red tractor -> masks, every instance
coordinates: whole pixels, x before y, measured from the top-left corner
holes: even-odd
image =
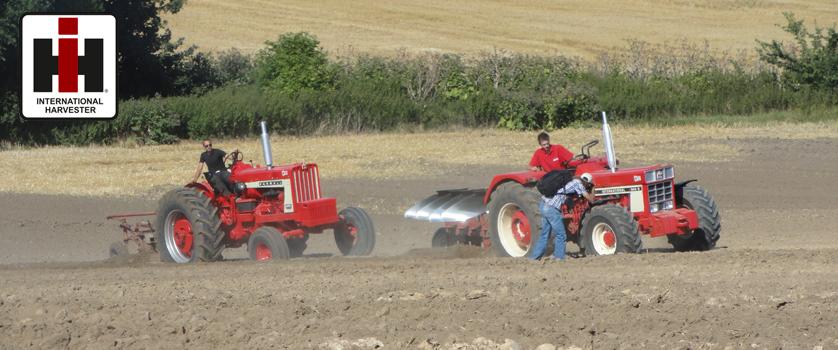
[[[363,209],[352,207],[337,211],[335,198],[322,198],[318,166],[312,163],[299,163],[273,167],[265,122],[261,122],[262,144],[266,166],[245,164],[239,151],[230,153],[228,161],[233,192],[225,196],[208,182],[194,183],[167,193],[160,199],[154,227],[147,222],[132,227],[124,222],[125,217],[137,214],[117,215],[108,218],[123,219],[122,227],[126,234],[125,241],[148,242],[152,237],[162,261],[180,263],[220,260],[224,248],[246,245],[252,260],[288,259],[303,254],[308,236],[332,228],[338,248],[343,255],[361,256],[371,254],[375,244],[375,233],[372,221]],[[207,181],[212,174],[204,173]],[[112,255],[120,254],[112,248]]]
[[[714,248],[721,230],[720,217],[715,201],[706,190],[694,184],[694,180],[675,182],[673,166],[664,164],[642,167],[618,169],[606,116],[603,112],[603,138],[605,142],[606,157],[591,157],[590,148],[599,142],[595,140],[583,146],[582,151],[566,164],[567,168],[574,169],[576,175],[591,173],[594,185],[593,192],[597,200],[592,204],[582,198],[573,199],[562,206],[568,241],[575,242],[585,255],[606,255],[618,253],[639,253],[642,249],[641,233],[653,237],[666,236],[676,250],[708,250]],[[534,187],[545,172],[525,171],[496,175],[492,180],[488,189],[462,189],[441,191],[406,210],[405,217],[443,223],[433,236],[432,246],[439,247],[460,243],[491,247],[497,255],[519,257],[528,255],[533,240],[540,233],[541,219],[539,208],[540,194]]]

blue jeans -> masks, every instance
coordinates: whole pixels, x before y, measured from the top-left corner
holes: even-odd
[[[554,207],[548,205],[542,200],[539,207],[542,217],[540,234],[532,249],[529,258],[535,260],[539,259],[544,255],[548,239],[551,232],[554,233],[554,246],[553,259],[564,260],[565,256],[565,250],[566,232],[561,211]]]

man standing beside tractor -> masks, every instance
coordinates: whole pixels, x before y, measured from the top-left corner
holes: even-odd
[[[568,195],[578,195],[582,196],[590,202],[595,200],[593,195],[587,189],[592,185],[592,176],[588,173],[584,173],[579,177],[575,177],[564,185],[560,186],[553,197],[543,196],[539,206],[542,218],[540,234],[532,249],[531,255],[528,257],[533,260],[539,260],[544,254],[548,240],[551,233],[554,235],[554,250],[552,258],[556,260],[564,260],[566,247],[565,245],[566,237],[566,233],[565,226],[561,209],[561,205],[565,203]],[[545,174],[545,178],[549,177]]]
[[[572,159],[574,154],[568,150],[563,146],[559,144],[551,144],[549,134],[545,132],[541,132],[537,138],[540,148],[536,149],[529,164],[530,170],[535,171],[542,170],[547,172],[559,169],[564,169],[565,167],[564,163]]]

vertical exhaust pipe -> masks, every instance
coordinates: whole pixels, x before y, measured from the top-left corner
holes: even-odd
[[[612,173],[616,171],[616,159],[615,155],[610,127],[607,122],[606,112],[602,111],[602,123],[603,121],[602,131],[605,149],[608,165]]]
[[[261,140],[263,153],[265,161],[267,168],[272,168],[272,156],[270,143],[269,136],[267,129],[266,122],[261,120],[260,124],[261,128]]]

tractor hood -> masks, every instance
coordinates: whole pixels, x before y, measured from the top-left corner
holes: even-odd
[[[657,164],[651,166],[628,168],[621,168],[615,172],[611,172],[607,170],[595,171],[590,172],[593,178],[594,185],[598,188],[617,186],[625,186],[634,184],[641,185],[646,183],[653,182],[674,177],[674,171],[672,165],[662,164]]]
[[[248,183],[258,181],[264,181],[284,179],[288,179],[294,176],[303,173],[316,177],[311,180],[315,180],[319,175],[317,165],[312,163],[293,163],[293,164],[273,166],[271,168],[260,166],[253,167],[247,166],[232,172],[231,179],[236,182],[243,182]]]

